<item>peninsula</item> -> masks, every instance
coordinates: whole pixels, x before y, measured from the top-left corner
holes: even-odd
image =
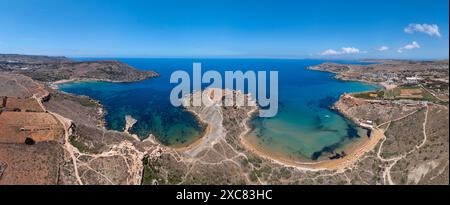
[[[137,70],[118,61],[74,62],[63,57],[44,57],[12,55],[0,56],[0,95],[3,102],[0,106],[0,184],[141,184],[145,185],[168,184],[448,184],[448,138],[449,116],[448,109],[448,61],[402,61],[362,66],[327,63],[309,68],[336,73],[337,78],[348,80],[358,80],[383,85],[386,89],[365,93],[349,93],[341,96],[334,108],[357,124],[371,130],[370,138],[348,149],[347,153],[322,161],[311,163],[295,162],[271,156],[246,141],[246,135],[251,129],[248,123],[258,109],[256,106],[230,107],[213,106],[219,101],[212,101],[211,106],[195,107],[185,107],[208,126],[205,135],[196,142],[183,149],[169,147],[160,143],[151,136],[143,141],[128,133],[137,120],[127,115],[125,131],[107,130],[104,125],[104,107],[97,101],[87,97],[68,94],[52,88],[52,83],[64,80],[93,80],[117,82],[127,82],[138,81],[158,76],[155,72]],[[240,91],[216,90],[209,94],[242,95],[248,100],[252,99]],[[195,92],[184,99],[190,100],[200,94]]]

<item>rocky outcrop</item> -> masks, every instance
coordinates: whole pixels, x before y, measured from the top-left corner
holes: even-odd
[[[72,60],[62,56],[51,56],[33,55],[29,55],[9,54],[0,54],[0,63],[12,63],[10,64],[17,63],[27,63],[31,64],[48,63],[54,63],[71,62]]]
[[[140,184],[141,180],[145,150],[139,145],[140,141],[125,133],[105,130],[102,125],[103,115],[98,110],[102,108],[97,102],[86,97],[66,94],[47,88],[28,77],[17,74],[0,74],[0,86],[7,90],[0,90],[2,96],[2,102],[6,100],[6,107],[20,107],[23,111],[19,112],[14,110],[4,109],[0,113],[0,184]]]
[[[82,80],[91,81],[126,82],[130,82],[139,81],[158,76],[158,74],[152,71],[148,71],[138,70],[124,63],[117,61],[81,61],[83,62],[72,61],[66,58],[60,57],[25,56],[18,55],[13,57],[6,57],[3,54],[3,62],[0,54],[0,71],[5,71],[25,75],[42,82],[50,82],[61,81],[65,82],[70,81],[78,81]]]
[[[409,184],[448,184],[448,106],[419,104],[415,105],[406,105],[394,102],[379,102],[357,99],[351,96],[343,96],[334,106],[356,122],[371,119],[377,128],[375,135],[381,137],[381,143],[370,143],[350,161],[349,155],[332,163],[344,161],[338,169],[313,169],[273,160],[262,156],[245,146],[242,140],[248,129],[247,123],[255,106],[219,106],[220,97],[216,100],[210,96],[211,105],[186,108],[194,113],[204,122],[209,124],[209,130],[202,139],[187,148],[177,149],[164,146],[151,138],[141,141],[126,133],[106,130],[101,126],[95,126],[99,123],[98,104],[85,97],[63,94],[58,91],[50,90],[50,98],[43,103],[44,109],[64,126],[64,136],[53,142],[37,142],[33,145],[21,144],[0,144],[0,184]],[[17,83],[7,88],[16,89],[24,97],[42,96],[34,83]],[[242,93],[229,91],[228,95],[242,95]],[[22,82],[10,78],[7,82]],[[416,128],[412,136],[410,126]],[[220,96],[219,92],[215,92],[214,96]],[[189,102],[195,94],[188,97]],[[72,113],[68,107],[74,108]],[[129,118],[130,126],[133,120]],[[387,135],[382,135],[385,130]]]
[[[37,67],[24,70],[13,70],[12,72],[26,75],[36,80],[46,82],[51,82],[60,81],[64,82],[71,81],[97,81],[120,82],[130,82],[139,81],[158,76],[158,74],[152,71],[142,71],[134,68],[121,62],[115,61],[93,61],[91,62],[73,62],[54,64],[28,65],[31,67]]]

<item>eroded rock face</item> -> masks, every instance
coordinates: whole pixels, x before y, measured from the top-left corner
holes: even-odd
[[[215,89],[209,89],[202,92],[199,91],[194,93],[190,96],[185,98],[183,104],[188,105],[194,98],[201,99],[203,93],[209,93],[209,96],[203,99],[207,102],[204,102],[202,106],[195,106],[191,105],[185,107],[199,117],[201,121],[208,125],[207,131],[205,135],[198,144],[185,151],[185,153],[192,157],[196,157],[203,152],[208,149],[213,148],[213,145],[221,141],[226,139],[226,131],[223,124],[225,116],[224,109],[228,109],[224,104],[224,99],[231,96],[234,97],[245,97],[242,93],[229,90]],[[240,110],[241,108],[234,106],[232,107]],[[244,114],[246,112],[241,112]]]
[[[44,82],[52,82],[64,80],[93,80],[117,82],[131,82],[143,80],[158,76],[158,74],[152,71],[144,71],[138,70],[128,65],[118,61],[92,61],[76,62],[64,57],[33,56],[21,55],[0,55],[0,71],[7,71],[5,72],[20,74],[31,77],[32,79]]]
[[[226,107],[218,106],[218,101],[214,101],[211,105],[199,107],[186,107],[204,121],[210,124],[209,131],[199,142],[183,149],[175,149],[161,145],[151,138],[141,141],[126,133],[106,130],[101,124],[102,115],[98,111],[99,105],[82,97],[62,94],[57,91],[50,91],[51,96],[41,107],[58,122],[64,131],[58,139],[38,141],[33,146],[22,143],[0,143],[0,184],[448,184],[448,125],[448,105],[423,104],[405,105],[401,103],[375,102],[343,96],[334,106],[352,120],[373,119],[376,126],[385,131],[386,138],[352,164],[337,170],[322,170],[306,169],[264,158],[248,149],[241,141],[248,129],[246,125],[252,113],[256,110],[255,106],[236,106]],[[35,93],[45,93],[34,83],[27,82],[19,85],[28,89],[17,90],[22,97],[31,97],[41,104]],[[399,132],[405,134],[416,128],[413,135],[398,135]],[[74,111],[70,112],[66,107],[74,107]],[[231,91],[229,95],[242,95]]]
[[[62,116],[73,121],[76,124],[85,124],[93,126],[102,127],[105,125],[104,118],[105,112],[103,106],[98,102],[85,96],[77,96],[70,94],[60,92],[47,87],[50,93],[49,97],[50,96],[47,100],[43,102],[44,107],[49,111],[60,114]]]
[[[104,109],[99,103],[89,98],[65,94],[45,86],[37,81],[50,82],[62,80],[95,80],[117,82],[132,82],[158,76],[154,71],[141,71],[117,61],[74,62],[63,57],[9,55],[0,55],[0,122],[0,161],[2,162],[0,183],[11,184],[141,184],[142,160],[145,154],[143,149],[137,146],[138,141],[128,134],[104,130]],[[30,172],[34,169],[40,169],[34,175]]]
[[[361,157],[351,165],[338,170],[318,170],[304,169],[276,162],[269,159],[263,158],[249,150],[242,144],[241,139],[248,128],[245,124],[255,107],[223,107],[213,103],[208,106],[186,108],[198,115],[205,123],[214,123],[209,133],[199,142],[184,149],[174,149],[163,146],[152,140],[147,140],[143,142],[133,141],[132,137],[114,132],[105,132],[89,127],[77,127],[74,136],[79,132],[83,143],[91,150],[76,154],[78,171],[83,184],[114,184],[136,182],[140,176],[142,184],[296,184],[375,184],[438,183],[438,179],[448,179],[446,158],[448,154],[448,146],[431,153],[431,149],[449,138],[447,133],[438,133],[440,129],[432,128],[428,126],[448,126],[445,119],[433,121],[439,125],[425,124],[425,129],[430,131],[429,136],[440,136],[440,138],[435,138],[424,141],[423,135],[418,134],[414,136],[418,140],[410,142],[416,147],[405,152],[400,149],[391,149],[385,143],[390,140],[398,141],[397,136],[386,135],[386,139]],[[444,106],[434,106],[427,107],[421,103],[416,106],[396,104],[389,105],[384,102],[369,102],[357,99],[347,99],[342,97],[336,106],[342,112],[355,120],[367,118],[373,116],[381,116],[378,121],[387,132],[394,132],[396,123],[416,126],[425,122],[425,109],[430,109],[429,112],[448,114],[448,108]],[[126,172],[118,166],[113,166],[110,162],[130,164],[135,168],[130,171]],[[434,154],[438,160],[425,159],[424,150],[430,150],[425,153]],[[105,156],[105,153],[115,153],[103,159],[97,156]],[[401,165],[404,173],[397,171]],[[124,147],[122,137],[127,143]],[[406,181],[400,178],[408,176]],[[388,149],[391,156],[386,156]],[[137,174],[140,167],[141,175]],[[71,170],[69,166],[63,169]],[[139,163],[141,156],[143,162]],[[405,164],[410,167],[403,168]]]
[[[357,123],[369,120],[378,125],[382,124],[394,119],[399,118],[410,113],[415,111],[419,108],[424,106],[420,103],[414,105],[410,105],[406,106],[395,102],[383,101],[375,102],[377,101],[370,101],[356,98],[350,95],[343,95],[340,99],[334,106],[340,112]]]
[[[116,82],[131,82],[143,80],[158,76],[157,73],[150,71],[142,71],[120,62],[116,61],[96,61],[92,62],[71,62],[55,64],[50,64],[30,65],[26,64],[21,66],[33,67],[26,70],[14,70],[11,72],[22,74],[30,77],[36,80],[44,82],[51,82],[65,80],[92,80]]]
[[[2,97],[0,116],[0,184],[140,184],[143,168],[142,161],[146,151],[138,146],[139,141],[128,134],[105,130],[102,125],[102,113],[98,112],[100,105],[94,101],[81,97],[59,93],[36,82],[27,77],[14,74],[0,74],[0,79],[6,79],[0,82],[0,86],[8,91],[2,89],[0,94],[7,95],[15,94],[14,98],[10,96]],[[48,97],[49,93],[46,89],[52,91],[52,97]],[[20,109],[8,109],[17,107]],[[70,118],[76,119],[73,122]],[[64,113],[62,117],[59,113]]]
[[[375,119],[374,126],[379,126],[378,131],[388,133],[382,141],[372,145],[371,149],[362,155],[354,162],[336,170],[309,169],[278,163],[249,151],[240,140],[246,129],[244,122],[248,119],[249,107],[211,107],[207,106],[188,108],[206,121],[214,122],[221,122],[220,128],[226,136],[218,138],[212,138],[214,143],[204,143],[187,150],[174,151],[169,149],[162,152],[155,158],[144,161],[144,184],[396,184],[417,183],[424,184],[440,182],[446,184],[448,177],[448,146],[443,146],[433,151],[432,147],[436,148],[440,144],[448,142],[448,129],[431,129],[433,139],[424,140],[424,134],[420,130],[429,130],[437,125],[430,124],[425,118],[427,112],[440,112],[443,116],[448,114],[448,107],[437,105],[392,103],[379,101],[375,102],[358,99],[348,96],[343,96],[337,103],[335,107],[354,121],[359,121],[363,119]],[[417,128],[419,131],[407,138],[397,135],[388,134],[399,132],[397,124],[403,129]],[[443,117],[439,120],[433,118],[433,122],[443,127],[448,126],[448,118]],[[388,145],[389,141],[405,144],[403,148],[394,148]],[[213,112],[220,112],[222,117],[215,118]],[[432,154],[436,159],[430,159]],[[216,121],[210,119],[220,119]]]
[[[144,163],[144,167],[143,184],[249,184],[248,174],[242,164],[247,158],[248,153],[242,149],[239,140],[239,135],[246,130],[245,122],[249,117],[250,111],[256,110],[256,106],[245,106],[241,107],[237,106],[226,107],[218,105],[227,95],[242,96],[248,98],[241,93],[233,91],[227,90],[222,93],[222,90],[215,90],[214,97],[208,98],[208,104],[199,107],[193,106],[185,106],[188,110],[196,114],[200,120],[208,125],[207,131],[204,137],[192,145],[184,149],[174,149],[166,148],[155,157],[147,159]],[[200,98],[201,92],[197,92],[184,99],[186,103],[192,101],[194,97]]]

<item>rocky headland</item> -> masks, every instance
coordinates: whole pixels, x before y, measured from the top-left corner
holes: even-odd
[[[211,95],[211,105],[199,107],[185,107],[210,126],[203,138],[185,149],[178,149],[165,146],[159,143],[151,137],[142,141],[125,132],[106,130],[103,125],[104,111],[99,103],[86,97],[71,95],[53,89],[37,79],[33,79],[15,71],[7,71],[0,74],[0,94],[4,102],[0,105],[0,184],[144,184],[148,185],[161,184],[448,184],[448,138],[448,105],[426,101],[370,100],[347,95],[343,95],[334,107],[355,122],[373,128],[372,137],[342,158],[309,164],[287,162],[258,152],[245,142],[245,134],[249,131],[248,122],[253,113],[257,110],[257,106],[217,106],[219,101]],[[224,91],[225,95],[244,95],[237,91]],[[133,119],[128,117],[128,128],[132,127]],[[185,99],[190,101],[197,94],[193,93]],[[216,90],[214,96],[221,92]]]
[[[5,72],[25,75],[30,77],[35,80],[43,82],[64,83],[75,81],[96,81],[119,82],[131,82],[144,80],[160,75],[155,72],[138,70],[124,63],[117,61],[85,61],[79,62],[61,57],[52,58],[52,57],[33,56],[3,55],[0,54],[0,72]]]

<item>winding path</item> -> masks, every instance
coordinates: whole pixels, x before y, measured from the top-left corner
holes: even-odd
[[[425,116],[423,124],[422,123],[423,129],[423,134],[424,138],[421,144],[416,146],[415,148],[411,150],[406,153],[399,156],[387,159],[383,158],[381,155],[381,150],[385,141],[386,141],[386,138],[384,138],[380,145],[380,146],[377,153],[377,158],[383,162],[392,162],[391,164],[387,166],[383,172],[383,180],[384,184],[393,185],[395,185],[391,177],[391,170],[397,163],[399,161],[403,159],[410,154],[424,146],[427,140],[426,127],[428,119],[429,106],[428,103],[426,105]],[[378,127],[385,125],[389,123],[387,128],[386,129],[387,131],[390,126],[391,123],[397,121],[402,120],[420,111],[420,108],[404,116],[384,123],[379,125]]]
[[[77,159],[74,153],[74,148],[70,143],[69,137],[70,137],[69,131],[70,127],[71,121],[65,118],[60,115],[47,110],[43,104],[42,103],[42,97],[37,97],[36,94],[33,94],[32,98],[34,98],[42,109],[46,112],[47,112],[53,116],[60,122],[64,129],[64,147],[63,147],[69,154],[73,164],[74,171],[75,177],[79,185],[83,185],[83,183],[79,174],[77,164]]]

